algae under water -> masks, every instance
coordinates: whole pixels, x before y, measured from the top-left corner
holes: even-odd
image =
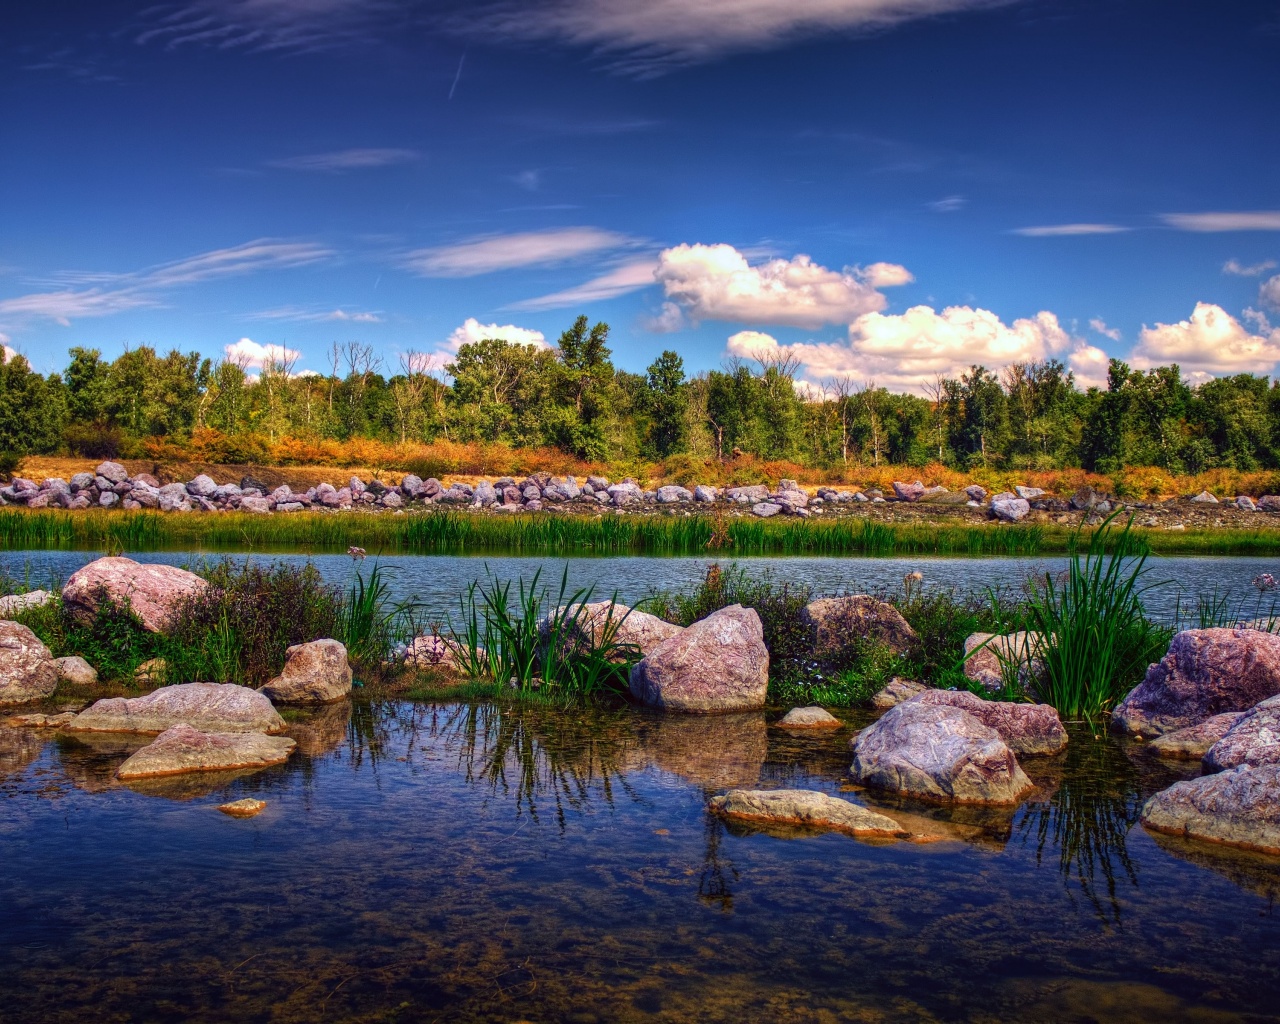
[[[878,799],[847,784],[849,728],[823,736],[791,736],[760,715],[660,716],[625,707],[356,702],[297,717],[290,726],[300,751],[288,764],[245,776],[203,776],[127,787],[113,780],[114,769],[141,740],[0,730],[0,894],[0,971],[5,1019],[28,1022],[82,1019],[217,1021],[847,1021],[1275,1020],[1280,1014],[1280,862],[1148,835],[1135,820],[1143,798],[1193,769],[1159,763],[1140,745],[1073,729],[1067,754],[1023,763],[1041,790],[1015,811],[952,809]],[[840,835],[744,828],[707,816],[706,798],[729,786],[815,787],[872,805],[947,840],[929,845],[861,843]],[[262,815],[241,821],[216,813],[218,803],[249,796],[268,802]],[[869,719],[855,711],[844,716],[853,728]]]

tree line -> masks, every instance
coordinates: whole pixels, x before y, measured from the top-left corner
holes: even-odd
[[[19,454],[69,453],[99,457],[137,454],[148,439],[165,438],[180,444],[198,432],[218,432],[228,461],[258,461],[270,443],[286,438],[347,440],[365,437],[391,443],[500,442],[516,447],[552,447],[584,461],[663,460],[679,455],[724,460],[743,454],[825,468],[894,464],[1031,469],[1078,467],[1109,474],[1125,466],[1158,466],[1174,474],[1221,467],[1245,471],[1280,467],[1280,384],[1246,373],[1189,385],[1176,365],[1142,371],[1112,359],[1106,388],[1081,389],[1060,361],[1015,363],[998,373],[978,365],[956,378],[938,377],[921,397],[844,379],[797,391],[797,363],[785,353],[753,363],[739,361],[690,377],[678,353],[665,350],[641,375],[614,367],[606,325],[581,317],[549,348],[490,339],[465,344],[443,365],[420,352],[405,352],[392,368],[360,341],[331,346],[328,373],[298,372],[290,359],[270,360],[255,373],[245,358],[216,361],[175,349],[164,355],[143,346],[106,361],[99,350],[75,347],[63,372],[41,376],[18,354],[0,365],[0,452]]]

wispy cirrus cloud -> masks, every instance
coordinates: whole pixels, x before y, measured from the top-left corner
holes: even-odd
[[[1169,213],[1160,215],[1160,219],[1169,226],[1180,230],[1205,233],[1261,230],[1266,231],[1280,231],[1280,210],[1186,213]]]
[[[1247,277],[1255,277],[1276,268],[1277,264],[1275,260],[1266,260],[1256,264],[1246,265],[1233,258],[1228,260],[1222,267],[1222,272],[1229,275]]]
[[[421,154],[417,150],[398,148],[353,148],[329,152],[302,155],[268,161],[267,166],[278,169],[337,174],[353,171],[373,169],[413,163],[421,159]]]
[[[283,306],[247,314],[243,319],[298,322],[343,322],[373,324],[385,322],[381,311],[348,311],[341,308],[329,309],[317,309],[295,306]]]
[[[48,289],[0,300],[0,318],[25,320],[45,318],[68,327],[73,320],[109,316],[136,309],[162,305],[163,292],[170,289],[228,277],[263,271],[294,268],[318,263],[334,256],[333,250],[315,243],[259,239],[241,245],[211,251],[130,273],[67,271],[56,274],[46,281]]]
[[[1067,223],[1067,224],[1032,226],[1013,229],[1011,233],[1027,237],[1060,237],[1117,234],[1129,231],[1129,227],[1106,223]]]
[[[189,0],[185,2],[163,3],[144,10],[134,40],[140,44],[154,43],[173,49],[187,46],[301,53],[340,49],[364,43],[388,31],[414,5],[398,0]]]
[[[566,307],[614,298],[655,284],[655,272],[658,263],[652,256],[624,263],[607,272],[579,285],[543,296],[514,303],[509,308],[524,310],[540,310]]]
[[[634,240],[623,234],[595,227],[567,227],[539,231],[477,237],[451,245],[420,249],[407,253],[401,262],[406,269],[424,277],[470,277],[505,270],[559,264],[585,256],[635,245]]]

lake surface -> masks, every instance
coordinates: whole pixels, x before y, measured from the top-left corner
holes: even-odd
[[[119,785],[112,773],[137,741],[0,730],[0,986],[3,1020],[712,1022],[963,1021],[1267,1021],[1280,1019],[1280,861],[1149,836],[1135,821],[1143,798],[1180,776],[1135,744],[1074,731],[1066,755],[1022,762],[1041,790],[1016,811],[951,810],[882,801],[847,787],[848,733],[798,739],[770,725],[765,715],[661,716],[626,707],[561,711],[536,706],[395,703],[336,705],[291,726],[301,749],[288,764],[243,777],[190,776],[182,782]],[[704,811],[709,795],[739,785],[811,787],[881,808],[914,829],[948,836],[937,844],[864,844],[846,837],[727,826]],[[268,801],[259,817],[236,821],[217,812],[216,804],[246,795]]]
[[[614,596],[630,605],[660,589],[691,589],[714,561],[729,566],[731,559],[644,556],[587,558],[519,557],[502,556],[394,555],[375,560],[386,569],[394,601],[418,600],[423,622],[441,621],[458,610],[458,599],[469,583],[492,577],[501,580],[531,579],[541,569],[543,583],[558,589],[562,574],[568,567],[570,591],[591,586],[598,601]],[[900,589],[907,573],[922,572],[922,586],[982,593],[994,587],[1020,592],[1029,577],[1064,571],[1067,558],[882,558],[762,557],[735,561],[749,574],[812,587],[815,595]],[[1280,559],[1263,557],[1214,557],[1150,558],[1148,582],[1156,585],[1146,595],[1147,610],[1159,617],[1172,617],[1178,601],[1194,604],[1196,594],[1218,591],[1253,617],[1258,595],[1249,581],[1267,571],[1280,578]],[[0,575],[46,588],[52,580],[62,580],[100,555],[92,551],[0,551]],[[327,581],[346,587],[358,572],[367,573],[375,559],[355,563],[347,555],[271,555],[229,556],[301,564],[311,561]],[[130,554],[136,561],[186,565],[220,556],[168,552]],[[1265,614],[1273,599],[1267,596],[1260,610]]]

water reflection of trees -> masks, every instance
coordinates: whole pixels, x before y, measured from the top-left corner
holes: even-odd
[[[1037,779],[1051,795],[1042,802],[1032,803],[1015,823],[1015,836],[1035,845],[1037,863],[1042,863],[1047,851],[1057,849],[1059,869],[1070,890],[1073,884],[1103,918],[1120,923],[1119,888],[1125,883],[1137,888],[1139,873],[1126,845],[1129,832],[1138,820],[1144,798],[1140,771],[1113,740],[1093,738],[1087,731],[1074,732],[1066,752],[1047,779]]]

